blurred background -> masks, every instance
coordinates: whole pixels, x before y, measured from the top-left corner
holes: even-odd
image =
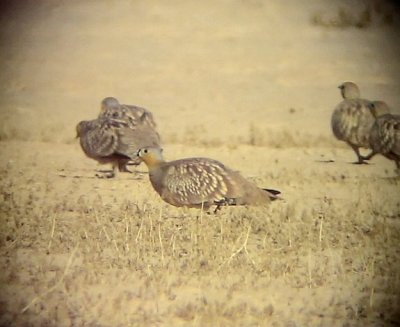
[[[246,143],[279,146],[284,139],[294,144],[312,139],[316,145],[331,139],[330,116],[334,106],[341,100],[337,85],[346,80],[355,81],[360,86],[363,98],[385,100],[396,112],[400,106],[400,57],[399,8],[395,2],[382,1],[276,0],[164,1],[160,0],[140,1],[132,0],[110,1],[19,1],[4,3],[1,11],[0,88],[0,139],[74,143],[75,125],[81,120],[96,118],[100,103],[105,96],[115,96],[123,103],[145,106],[155,114],[164,142],[194,144]]]

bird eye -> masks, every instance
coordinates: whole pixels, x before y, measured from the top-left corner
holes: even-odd
[[[148,150],[146,149],[144,149],[144,153],[148,153]]]

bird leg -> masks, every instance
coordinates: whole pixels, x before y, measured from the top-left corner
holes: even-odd
[[[96,174],[95,176],[99,178],[104,179],[114,178],[116,176],[118,165],[118,163],[114,162],[112,164],[112,170],[106,170],[108,171],[102,170],[104,171],[98,171],[102,173],[101,174],[97,173]]]
[[[105,178],[109,179],[107,178],[114,178],[116,174],[115,175],[115,171],[114,169],[110,171],[102,171],[100,175],[100,173],[96,173],[95,176],[99,178],[105,179]]]
[[[214,201],[214,204],[216,204],[216,210],[215,208],[214,213],[218,212],[221,208],[223,206],[232,206],[237,205],[236,199],[234,198],[229,198],[225,197],[224,199],[218,201]]]
[[[396,160],[395,161],[396,166],[395,173],[400,176],[400,159]]]
[[[361,160],[369,160],[377,154],[375,151],[371,151],[371,154],[370,152],[367,156],[363,156],[361,155],[359,156],[363,159]]]
[[[358,159],[358,161],[352,163],[355,164],[368,164],[368,162],[364,161],[364,157],[362,157],[359,151],[359,147],[356,146],[352,144],[349,144],[353,150],[356,154]]]
[[[119,161],[118,164],[118,169],[120,172],[124,172],[133,173],[129,170],[128,170],[127,166],[127,162],[125,161]]]

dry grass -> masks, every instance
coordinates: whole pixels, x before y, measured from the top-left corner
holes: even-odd
[[[396,29],[397,14],[377,2],[362,17],[364,6],[344,4],[341,13],[336,2],[234,0],[230,1],[42,1],[15,1],[0,18],[1,49],[0,122],[0,326],[387,326],[399,324],[400,263],[400,218],[399,179],[394,176],[394,164],[381,157],[374,158],[371,165],[357,166],[349,164],[356,158],[350,149],[332,137],[329,124],[330,114],[341,98],[336,86],[348,78],[358,82],[366,99],[385,99],[396,111],[399,107],[399,34]],[[225,208],[216,215],[198,210],[184,210],[164,204],[150,186],[145,166],[134,167],[134,174],[121,174],[114,179],[95,179],[96,162],[85,158],[74,137],[74,128],[79,120],[95,118],[101,98],[116,95],[122,102],[140,105],[150,109],[156,117],[167,160],[197,156],[216,158],[261,186],[281,190],[284,199],[264,208]],[[332,20],[340,25],[364,27],[339,30]],[[311,13],[321,13],[314,25],[310,24]]]
[[[8,159],[1,163],[1,209],[2,225],[0,232],[2,259],[2,325],[9,324],[23,325],[28,322],[43,325],[207,325],[325,324],[336,325],[346,321],[354,324],[393,323],[398,320],[397,309],[399,289],[399,254],[396,250],[400,234],[399,222],[400,202],[395,195],[382,199],[379,194],[393,194],[399,187],[399,179],[384,180],[369,167],[360,174],[360,167],[340,163],[328,164],[313,162],[309,170],[292,167],[275,167],[275,177],[261,176],[256,181],[261,185],[271,185],[282,190],[285,200],[276,202],[267,208],[225,208],[217,215],[195,210],[185,210],[172,207],[160,201],[150,187],[146,176],[121,174],[116,180],[101,180],[89,178],[94,175],[92,162],[83,158],[78,148],[70,145],[60,146],[38,143],[34,147],[18,142],[1,144]],[[243,168],[245,162],[235,159],[258,148],[240,146],[230,153],[231,161]],[[264,148],[280,161],[286,150]],[[37,151],[51,154],[45,163],[33,155]],[[226,156],[219,148],[203,148],[215,155]],[[171,153],[179,153],[183,147],[168,146]],[[63,166],[68,168],[59,177],[56,169]],[[262,169],[260,163],[253,163],[252,170]],[[76,170],[72,175],[68,169],[69,165],[75,165]],[[19,144],[17,153],[8,152]],[[316,154],[303,154],[304,160]],[[342,178],[336,174],[339,167],[342,171]],[[353,194],[348,198],[350,184]],[[31,167],[23,166],[29,160]],[[50,164],[55,169],[47,171]]]

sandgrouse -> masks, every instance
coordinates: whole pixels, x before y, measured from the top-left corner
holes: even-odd
[[[123,172],[129,172],[126,166],[130,160],[134,160],[137,164],[141,163],[136,154],[139,149],[146,146],[159,147],[159,139],[158,135],[154,130],[144,125],[138,125],[133,129],[126,120],[112,119],[103,117],[94,120],[86,121],[81,121],[76,128],[81,147],[86,155],[90,158],[97,160],[100,164],[111,163],[113,167],[113,172],[105,177],[114,177],[117,168]]]
[[[372,153],[368,156],[368,160],[378,153],[395,162],[398,171],[400,174],[400,115],[390,115],[388,106],[383,101],[375,101],[370,104],[371,110],[376,117],[376,120],[372,127],[370,134],[370,145],[372,149]]]
[[[358,161],[354,163],[361,164],[365,162],[366,157],[361,156],[359,149],[361,147],[370,149],[369,140],[370,131],[375,119],[369,107],[370,101],[360,98],[360,92],[358,86],[352,82],[345,82],[338,87],[341,91],[342,96],[344,100],[337,105],[334,110],[331,119],[331,125],[333,133],[337,139],[345,142],[353,149],[357,156]]]
[[[211,206],[216,205],[216,212],[221,206],[228,205],[262,205],[278,198],[279,191],[258,188],[257,186],[244,178],[237,172],[232,170],[216,160],[205,158],[190,158],[167,162],[163,159],[162,150],[158,148],[147,147],[139,150],[137,154],[139,158],[145,162],[149,170],[149,175],[152,186],[165,202],[175,206],[182,207],[202,208],[209,209]]]

